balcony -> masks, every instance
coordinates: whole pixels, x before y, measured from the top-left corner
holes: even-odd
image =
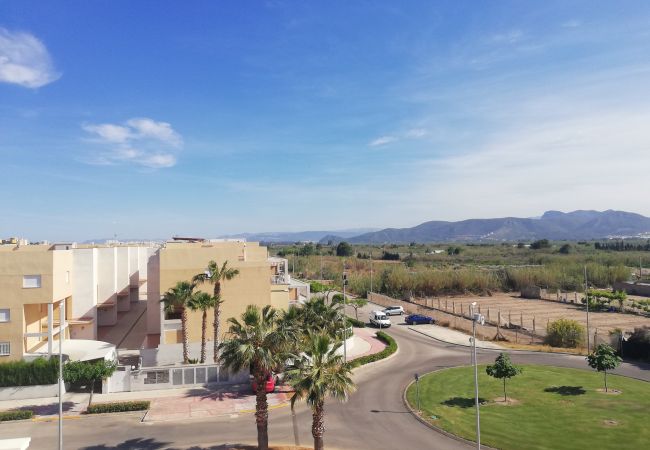
[[[275,285],[283,284],[287,284],[287,286],[290,282],[290,276],[286,274],[279,274],[275,275],[271,275],[271,284],[277,284]]]

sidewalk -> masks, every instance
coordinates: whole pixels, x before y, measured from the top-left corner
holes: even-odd
[[[233,416],[240,414],[254,412],[256,400],[249,384],[204,387],[194,386],[186,388],[100,394],[94,394],[93,403],[141,400],[151,400],[151,406],[144,418],[146,422],[191,419],[198,417]],[[48,398],[0,401],[0,410],[21,409],[29,409],[34,411],[36,416],[49,417],[58,415],[58,397],[48,397]],[[353,359],[383,350],[386,345],[374,336],[376,330],[368,328],[355,328],[353,344],[348,351],[348,358]],[[65,416],[77,416],[85,411],[89,397],[89,393],[66,393],[63,397],[63,410]],[[267,401],[271,409],[288,405],[292,392],[287,386],[278,385],[275,392],[268,394]]]
[[[470,336],[461,332],[451,329],[434,325],[430,325],[414,325],[408,326],[409,329],[445,343],[470,347]],[[477,348],[492,349],[503,349],[503,347],[491,342],[479,340],[477,338]]]

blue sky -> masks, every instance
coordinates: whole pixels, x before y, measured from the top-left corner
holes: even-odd
[[[409,226],[428,220],[508,216],[536,216],[549,209],[622,209],[650,215],[650,59],[650,2],[604,2],[344,1],[324,2],[284,1],[248,2],[84,1],[48,2],[0,1],[0,150],[5,211],[0,218],[0,236],[17,235],[32,239],[77,240],[110,237],[168,237],[174,234],[213,236],[235,232]]]

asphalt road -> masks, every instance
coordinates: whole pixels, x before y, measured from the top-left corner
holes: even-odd
[[[469,449],[473,447],[433,431],[413,418],[402,402],[403,392],[415,373],[423,374],[437,369],[470,364],[469,348],[441,343],[398,324],[402,319],[393,316],[393,325],[388,331],[398,341],[399,351],[390,359],[356,369],[354,377],[359,389],[344,404],[331,401],[326,404],[326,426],[325,443],[327,448],[342,450],[362,449],[375,450],[411,449]],[[65,449],[217,449],[219,445],[236,443],[253,444],[257,441],[254,415],[168,422],[142,423],[138,414],[119,414],[94,417],[90,416],[64,421]],[[311,412],[303,405],[299,405],[293,417],[288,406],[271,411],[269,428],[271,443],[312,445],[311,430]],[[44,450],[57,448],[57,422],[0,423],[0,438],[32,436],[31,449]],[[584,357],[566,355],[511,351],[513,362],[551,365],[586,369]],[[650,381],[649,367],[624,363],[615,373]],[[492,350],[479,350],[479,363],[492,362],[499,351]],[[368,308],[359,316],[367,317]]]

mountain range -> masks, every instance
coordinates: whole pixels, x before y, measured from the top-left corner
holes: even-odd
[[[548,211],[538,218],[521,218],[511,217],[488,219],[472,219],[454,222],[444,221],[431,221],[409,228],[388,228],[351,237],[340,236],[332,233],[322,238],[321,243],[344,241],[352,243],[372,243],[477,242],[522,241],[529,241],[544,238],[554,240],[587,240],[605,238],[640,237],[650,237],[650,218],[634,213],[610,210],[604,211],[580,210],[566,213],[558,211]]]
[[[323,239],[327,236],[334,236],[339,241],[357,236],[363,234],[379,230],[379,228],[358,228],[352,229],[333,231],[312,231],[290,232],[271,232],[249,233],[244,233],[219,236],[219,238],[229,239],[244,238],[248,241],[270,243],[283,243],[306,242],[317,242]]]

